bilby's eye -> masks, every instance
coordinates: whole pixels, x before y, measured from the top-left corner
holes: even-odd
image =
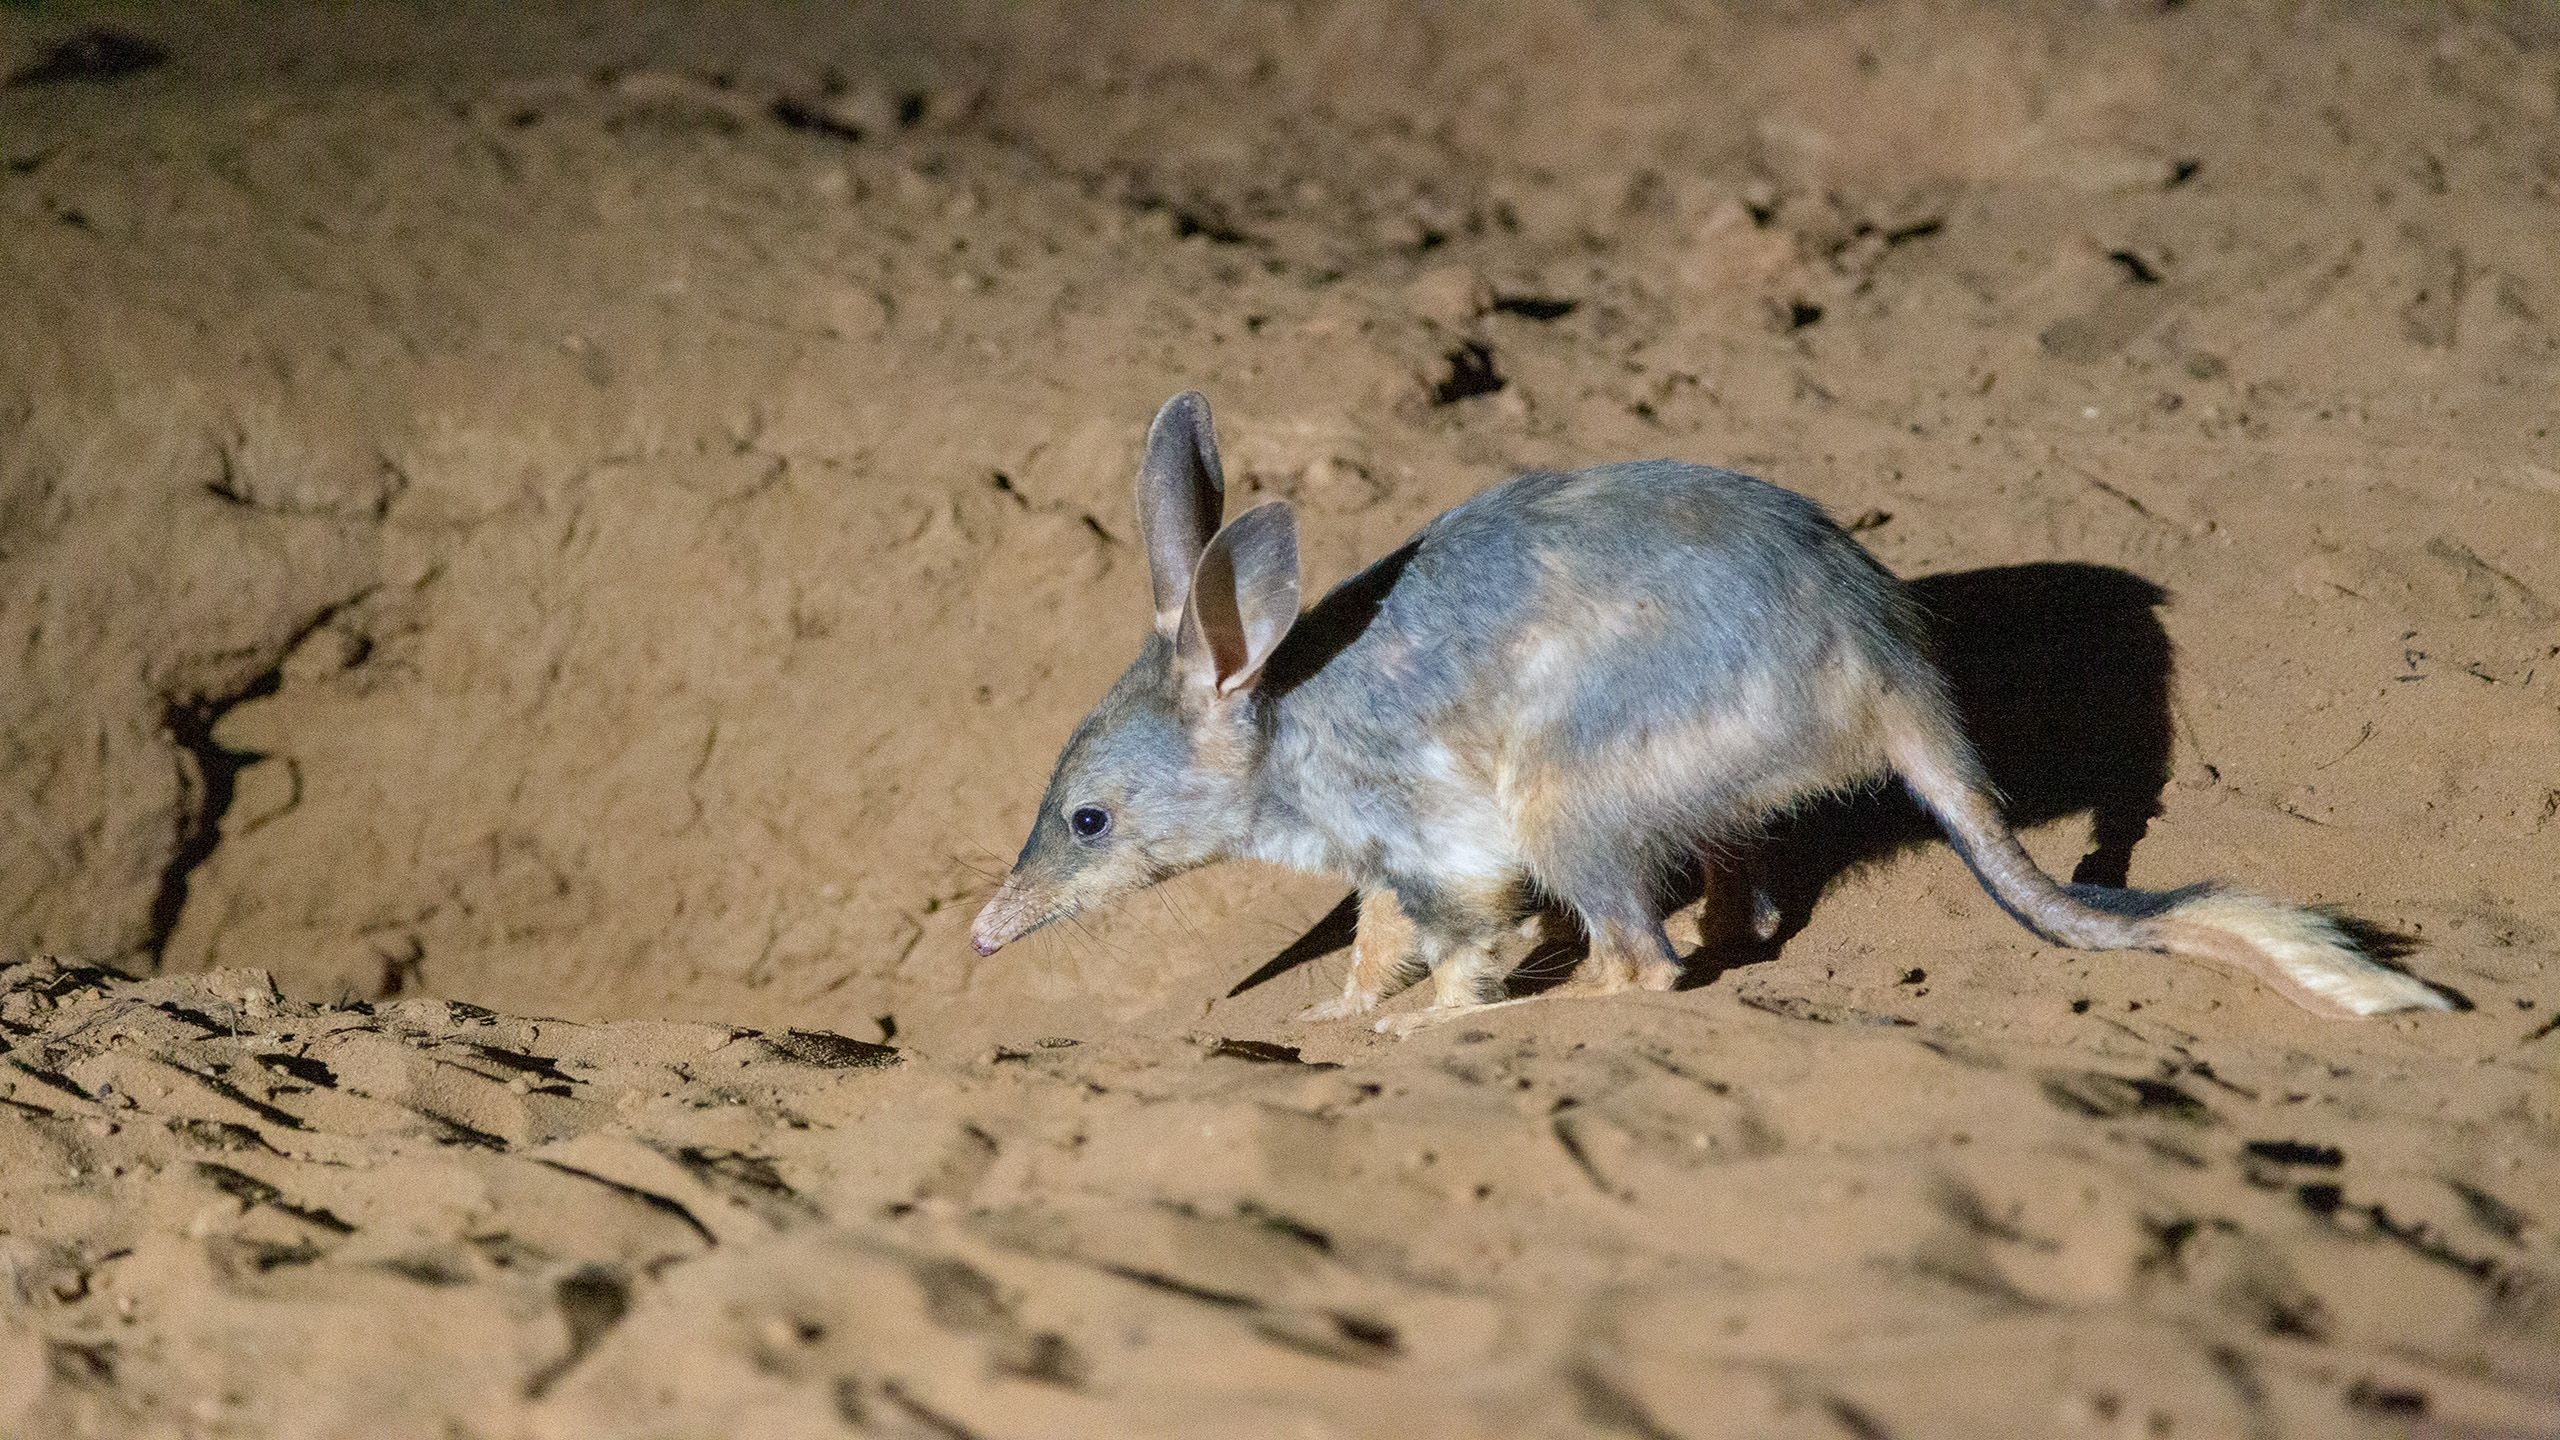
[[[1068,818],[1073,834],[1082,839],[1093,839],[1101,836],[1109,829],[1112,817],[1109,811],[1098,807],[1087,806],[1075,809]]]

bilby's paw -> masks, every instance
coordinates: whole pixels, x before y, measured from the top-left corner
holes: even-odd
[[[1352,991],[1304,1008],[1293,1017],[1296,1023],[1310,1023],[1325,1022],[1354,1018],[1375,1008],[1381,998],[1375,993]]]
[[[1377,1033],[1402,1039],[1428,1028],[1454,1020],[1533,1002],[1538,996],[1485,1002],[1429,1006],[1419,1010],[1383,1017],[1373,1023],[1372,1028]]]
[[[1675,949],[1688,954],[1706,948],[1710,942],[1702,912],[1695,906],[1678,911],[1665,919],[1664,926],[1667,936]]]
[[[1371,1026],[1376,1033],[1399,1039],[1406,1038],[1447,1018],[1447,1012],[1433,1007],[1380,1018]]]
[[[1784,914],[1777,901],[1766,891],[1755,888],[1752,899],[1751,931],[1754,939],[1765,943],[1774,940],[1782,927]]]

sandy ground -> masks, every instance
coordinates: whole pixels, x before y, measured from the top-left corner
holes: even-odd
[[[0,5],[0,963],[0,1434],[40,1436],[1136,1435],[2537,1436],[2560,1418],[2560,24],[2541,6],[1789,4],[712,6]],[[1126,488],[1152,407],[1195,384],[1217,403],[1233,491],[1300,504],[1311,581],[1337,579],[1461,496],[1517,468],[1664,454],[1743,467],[1818,497],[1931,598],[1970,711],[2048,866],[2160,885],[2216,874],[2351,909],[2423,942],[2405,963],[2469,1002],[2457,1015],[2331,1025],[2209,968],[2039,946],[1887,808],[1827,811],[1784,839],[1794,933],[1674,996],[1524,1006],[1404,1042],[1288,1018],[1340,980],[1336,885],[1237,866],[979,962],[962,938],[1067,729],[1138,643],[1146,607]]]

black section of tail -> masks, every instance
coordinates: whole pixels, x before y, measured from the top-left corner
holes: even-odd
[[[2217,882],[2196,882],[2166,892],[2075,883],[2061,886],[2064,893],[2080,904],[2126,919],[2149,920],[2165,914],[2182,904],[2220,892],[2222,888]]]
[[[2207,881],[2159,891],[2081,883],[2059,884],[2060,892],[2076,904],[2125,920],[2153,920],[2183,903],[2219,892],[2219,883]],[[2072,942],[2049,931],[2036,917],[2021,910],[1982,867],[1966,837],[1955,826],[1941,822],[1947,841],[1984,890],[2007,916],[2049,943],[2068,945]],[[1914,796],[1927,810],[1929,802],[1914,790]]]
[[[1887,698],[1880,720],[1886,756],[1911,793],[1937,819],[1983,887],[2007,913],[2047,942],[2079,949],[2157,949],[2148,912],[2121,913],[2118,900],[2095,905],[2047,875],[2021,845],[1983,771],[1979,758],[1957,726],[1941,686],[1914,682],[1900,687]],[[2102,887],[2085,887],[2110,896],[2134,894]]]

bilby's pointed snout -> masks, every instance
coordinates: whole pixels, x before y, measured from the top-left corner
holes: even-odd
[[[983,958],[993,955],[1019,933],[1005,923],[1004,908],[1008,899],[1007,893],[1000,891],[976,916],[971,926],[970,943],[974,952]]]
[[[970,944],[975,953],[982,957],[992,956],[1046,919],[1045,905],[1012,877],[1008,877],[977,915],[971,926]]]

